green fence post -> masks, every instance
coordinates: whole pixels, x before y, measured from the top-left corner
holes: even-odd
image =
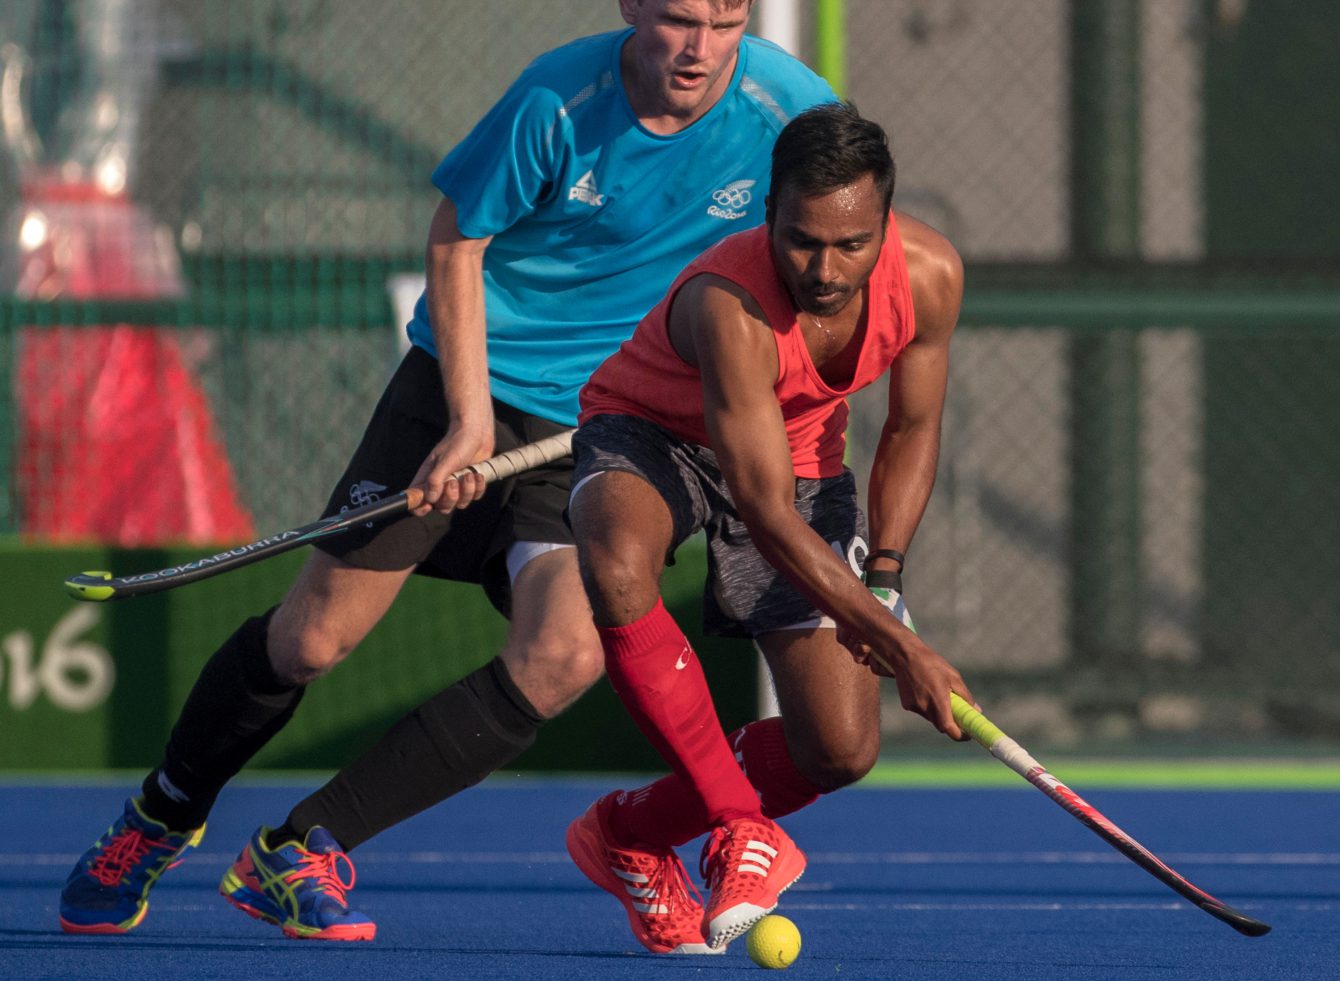
[[[838,96],[845,98],[847,85],[846,40],[844,0],[815,0],[816,71],[827,80]]]
[[[1071,342],[1072,574],[1071,629],[1072,655],[1084,659],[1124,658],[1137,648],[1140,605],[1139,363],[1136,331],[1123,328],[1078,334]],[[1074,0],[1071,4],[1072,138],[1071,189],[1071,243],[1074,260],[1085,265],[1140,258],[1140,0]]]

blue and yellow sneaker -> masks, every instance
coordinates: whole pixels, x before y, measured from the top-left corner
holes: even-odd
[[[354,941],[374,940],[377,924],[347,905],[345,893],[355,885],[355,866],[324,827],[311,827],[303,843],[289,841],[272,850],[266,843],[267,827],[258,829],[219,885],[221,894],[234,906],[253,917],[278,925],[288,938]],[[341,864],[349,870],[347,882],[342,876]]]
[[[124,812],[78,861],[62,889],[59,916],[62,929],[69,934],[124,934],[139,925],[147,915],[149,891],[166,870],[176,865],[186,850],[199,844],[204,834],[204,825],[191,831],[175,832],[144,814],[139,797],[126,800]]]

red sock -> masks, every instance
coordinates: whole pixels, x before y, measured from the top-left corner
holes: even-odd
[[[638,620],[623,627],[599,628],[609,679],[632,718],[696,799],[709,826],[740,817],[761,817],[759,802],[722,732],[700,662],[660,599],[654,608]]]
[[[740,766],[761,799],[763,814],[773,820],[807,807],[818,798],[820,792],[797,768],[787,748],[781,717],[773,717],[745,725],[729,737]]]
[[[630,845],[644,844],[659,847],[678,847],[706,832],[710,827],[705,811],[688,784],[677,775],[670,775],[649,785],[616,797],[607,813],[608,829],[615,841]],[[820,791],[798,771],[786,747],[781,717],[773,717],[746,725],[729,736],[728,743],[734,748],[737,761],[757,793],[765,816],[775,819],[799,810],[817,799]]]

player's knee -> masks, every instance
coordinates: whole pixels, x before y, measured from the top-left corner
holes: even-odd
[[[579,688],[578,694],[582,693],[598,681],[604,675],[604,651],[598,639],[594,635],[574,645],[569,654],[567,667],[574,688]]]
[[[831,792],[853,784],[868,774],[877,761],[879,752],[879,737],[877,729],[867,732],[855,732],[825,739],[810,746],[793,751],[797,768],[820,792]]]
[[[533,641],[526,645],[523,655],[527,671],[544,673],[556,677],[571,679],[571,683],[583,691],[597,680],[603,672],[603,650],[593,632],[591,636],[551,638]]]
[[[280,678],[294,684],[305,685],[328,673],[350,653],[354,645],[347,642],[339,635],[320,624],[308,623],[293,625],[277,617],[269,636],[269,655],[274,672]]]
[[[625,625],[643,614],[654,604],[659,592],[656,570],[646,556],[629,549],[603,548],[584,552],[580,556],[581,577],[596,623],[605,626]]]
[[[604,653],[599,641],[593,637],[568,646],[554,686],[554,694],[545,714],[551,717],[562,711],[594,685],[604,675]]]
[[[620,576],[629,573],[631,565],[624,554],[619,551],[593,545],[579,546],[579,568],[582,584],[591,602],[604,604],[612,595],[617,593]]]
[[[604,673],[603,651],[595,633],[589,628],[578,635],[534,638],[522,642],[512,641],[504,649],[502,656],[514,681],[539,713],[549,719],[558,715],[596,683]]]

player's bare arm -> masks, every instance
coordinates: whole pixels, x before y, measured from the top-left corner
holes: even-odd
[[[472,503],[484,494],[484,481],[472,474],[453,480],[451,474],[490,456],[494,447],[493,415],[489,391],[482,259],[491,239],[467,239],[458,229],[455,206],[445,196],[436,210],[430,228],[426,253],[427,301],[448,408],[449,429],[424,462],[411,485],[424,491],[424,503],[415,513],[421,515],[433,510],[446,511]]]
[[[903,707],[920,714],[953,739],[965,738],[953,718],[948,696],[951,689],[972,700],[959,673],[894,617],[868,591],[846,562],[802,520],[794,505],[794,473],[781,410],[773,390],[778,370],[775,342],[758,304],[736,285],[712,276],[701,276],[684,284],[670,316],[671,339],[680,355],[698,367],[702,378],[705,422],[720,467],[740,515],[761,554],[845,630],[870,642],[894,668]]]
[[[906,553],[924,513],[933,486],[939,453],[941,422],[947,384],[950,340],[959,315],[963,288],[962,262],[951,244],[933,228],[899,212],[896,219],[908,265],[915,315],[915,336],[890,367],[888,413],[875,454],[870,477],[868,499],[872,553],[883,548]],[[872,557],[868,569],[899,569],[896,559]]]

